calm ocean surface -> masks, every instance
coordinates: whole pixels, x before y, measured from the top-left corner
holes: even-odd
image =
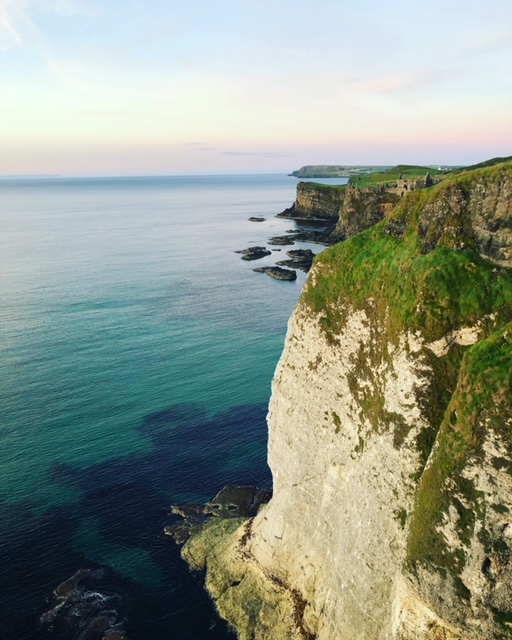
[[[271,476],[266,464],[266,413],[272,375],[281,352],[288,319],[298,299],[305,277],[299,270],[297,282],[279,282],[251,270],[283,258],[287,248],[257,262],[245,262],[233,251],[264,242],[272,235],[282,234],[295,223],[273,217],[294,201],[296,180],[281,175],[147,178],[0,180],[0,560],[3,578],[0,587],[0,637],[10,640],[29,640],[44,637],[36,624],[54,587],[80,568],[102,563],[117,571],[130,604],[129,640],[184,640],[233,638],[224,624],[218,620],[197,576],[189,574],[173,541],[162,534],[170,503],[205,501],[227,483],[271,485]],[[265,215],[266,223],[250,223],[247,218]]]

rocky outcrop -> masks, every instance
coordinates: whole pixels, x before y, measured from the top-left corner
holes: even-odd
[[[345,197],[333,235],[341,239],[350,238],[373,226],[382,220],[386,216],[390,215],[394,208],[401,199],[398,195],[384,191],[372,190],[361,190],[347,185]]]
[[[512,177],[505,164],[491,169],[471,172],[443,184],[436,198],[430,198],[422,208],[419,223],[419,232],[423,250],[428,251],[436,246],[441,245],[461,250],[467,247],[474,247],[483,257],[503,266],[512,267]],[[410,214],[412,203],[405,207],[400,219],[405,220]]]
[[[315,256],[314,252],[309,249],[300,249],[294,250],[287,251],[288,259],[277,262],[278,266],[283,266],[301,269],[305,272],[309,271],[312,265]]]
[[[299,304],[290,321],[284,351],[274,377],[269,413],[269,458],[274,484],[273,498],[253,519],[208,527],[186,545],[184,552],[194,566],[207,568],[207,585],[223,615],[235,626],[241,639],[372,640],[495,640],[512,637],[512,275],[509,253],[512,164],[467,173],[433,188],[408,195],[381,224],[323,252],[314,261]]]
[[[439,247],[457,251],[476,250],[482,258],[508,268],[512,267],[512,177],[510,169],[512,163],[506,163],[479,170],[471,171],[444,181],[434,189],[430,189],[410,195],[402,200],[399,206],[395,208],[383,232],[397,238],[402,238],[406,232],[413,230],[417,236],[422,252],[427,253]]]
[[[325,245],[349,238],[368,229],[390,214],[395,206],[400,200],[398,195],[381,190],[371,189],[362,190],[356,187],[346,186],[330,186],[304,182],[297,185],[296,199],[293,205],[277,216],[305,222],[323,222],[329,227],[323,233]]]
[[[126,611],[126,605],[121,594],[111,587],[116,583],[112,571],[105,567],[97,567],[93,569],[81,569],[68,579],[60,584],[54,589],[51,608],[40,617],[40,624],[47,637],[59,639],[65,638],[69,640],[128,640],[124,627],[126,623],[125,615]]]
[[[260,259],[267,256],[271,255],[271,251],[262,246],[253,246],[255,247],[250,247],[246,249],[242,250],[235,251],[235,253],[242,254],[242,260],[249,261]]]
[[[297,279],[297,275],[295,270],[288,269],[277,266],[272,266],[270,267],[262,267],[253,269],[253,271],[258,272],[264,273],[273,278],[278,280],[289,281],[293,281]]]
[[[343,204],[345,196],[345,186],[330,186],[306,182],[301,182],[297,185],[296,196],[296,200],[290,208],[278,215],[278,217],[310,221],[317,221],[329,223],[336,223],[339,217],[339,211]]]
[[[291,233],[290,235],[284,236],[276,236],[272,237],[268,240],[268,244],[273,245],[287,246],[295,244],[294,243],[293,236]]]
[[[170,512],[171,517],[175,516],[173,522],[165,527],[164,533],[175,539],[179,544],[183,544],[192,536],[197,536],[213,518],[223,519],[232,518],[244,519],[255,516],[263,503],[267,503],[271,496],[271,492],[252,486],[236,486],[228,485],[221,490],[210,502],[203,504],[172,505]]]

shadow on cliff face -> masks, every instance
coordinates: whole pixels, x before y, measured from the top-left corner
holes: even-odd
[[[197,576],[190,575],[177,547],[163,532],[170,504],[209,498],[225,485],[245,483],[270,486],[271,478],[266,462],[267,431],[265,418],[268,407],[263,403],[258,405],[242,405],[213,417],[194,405],[174,406],[145,417],[139,429],[153,441],[154,449],[147,453],[122,457],[122,441],[118,444],[121,457],[82,469],[60,464],[53,469],[51,478],[77,489],[82,498],[76,503],[55,508],[43,515],[37,515],[33,505],[0,505],[0,516],[5,534],[0,541],[0,558],[6,577],[0,590],[0,636],[15,640],[39,640],[45,636],[37,626],[37,620],[48,608],[47,600],[57,585],[80,569],[86,569],[98,562],[111,567],[121,575],[123,592],[128,591],[127,632],[130,640],[147,640],[157,637],[176,637],[186,640],[202,637],[212,640],[226,640],[234,637],[218,618]]]

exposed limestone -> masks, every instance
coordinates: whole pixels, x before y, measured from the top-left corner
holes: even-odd
[[[211,501],[205,504],[195,504],[171,505],[170,516],[178,516],[172,523],[165,527],[164,533],[174,538],[178,544],[184,544],[192,536],[196,535],[214,518],[246,518],[255,516],[262,504],[268,502],[271,496],[271,492],[254,486],[236,486],[228,485],[221,490]]]
[[[456,344],[458,345],[467,346],[474,344],[478,341],[478,337],[481,332],[481,326],[478,325],[473,327],[466,327],[450,332],[438,340],[426,345],[436,356],[441,357],[447,355],[451,347]]]
[[[359,362],[369,356],[369,343],[375,339],[374,330],[365,312],[352,312],[338,345],[329,345],[317,321],[297,312],[290,323],[286,349],[275,375],[269,415],[269,462],[274,476],[274,498],[254,522],[251,552],[262,566],[280,567],[284,581],[294,584],[306,601],[305,624],[320,639],[377,638],[389,611],[394,573],[405,551],[406,535],[400,516],[402,510],[407,513],[412,508],[413,484],[411,478],[419,468],[419,457],[414,447],[396,447],[394,440],[394,429],[403,429],[404,442],[410,445],[426,423],[422,417],[415,394],[416,387],[425,384],[426,365],[417,351],[408,353],[407,340],[397,347],[385,345],[375,373],[360,371]],[[390,422],[379,419],[374,423],[362,410],[352,393],[355,383],[363,395],[374,397],[383,393],[384,414]],[[419,347],[414,337],[409,336],[412,346]],[[311,451],[323,453],[312,456]]]
[[[311,636],[302,628],[302,612],[304,605],[298,594],[283,584],[279,577],[268,571],[252,560],[246,547],[250,533],[251,521],[239,519],[218,520],[208,525],[198,536],[192,537],[183,550],[183,555],[193,569],[200,570],[207,568],[206,587],[215,600],[220,614],[228,620],[236,623],[238,637],[242,640],[252,640],[256,638],[280,638],[288,640],[311,640]]]

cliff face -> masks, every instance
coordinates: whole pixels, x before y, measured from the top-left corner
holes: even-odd
[[[406,199],[388,229],[391,233],[400,229],[396,235],[401,236],[408,226],[412,226],[418,234],[423,251],[429,251],[438,246],[443,246],[458,250],[472,247],[484,257],[500,265],[508,267],[512,267],[512,178],[510,174],[510,162],[490,169],[470,172],[444,182],[435,190],[426,190],[412,198]]]
[[[347,239],[370,228],[382,220],[385,216],[390,215],[400,199],[398,195],[390,193],[371,190],[365,191],[347,186],[344,201],[339,213],[339,217],[333,235],[342,239]]]
[[[336,224],[331,234],[338,239],[344,239],[349,238],[373,226],[391,212],[400,199],[397,195],[384,192],[369,190],[362,190],[348,186],[344,187],[323,185],[302,182],[297,185],[296,199],[293,205],[278,216],[307,221],[323,221],[329,224]]]
[[[331,186],[305,182],[300,182],[297,186],[296,195],[296,199],[292,206],[278,216],[284,217],[311,220],[325,221],[331,223],[337,222],[339,218],[339,212],[343,204],[345,197],[345,188],[342,186]]]
[[[512,319],[511,202],[512,164],[469,173],[430,189],[408,195],[386,220],[364,233],[328,249],[316,259],[299,304],[290,321],[285,349],[275,374],[269,411],[269,459],[274,481],[274,496],[253,521],[214,524],[189,542],[184,552],[195,567],[208,566],[207,584],[222,614],[236,626],[240,639],[397,640],[512,638]]]

